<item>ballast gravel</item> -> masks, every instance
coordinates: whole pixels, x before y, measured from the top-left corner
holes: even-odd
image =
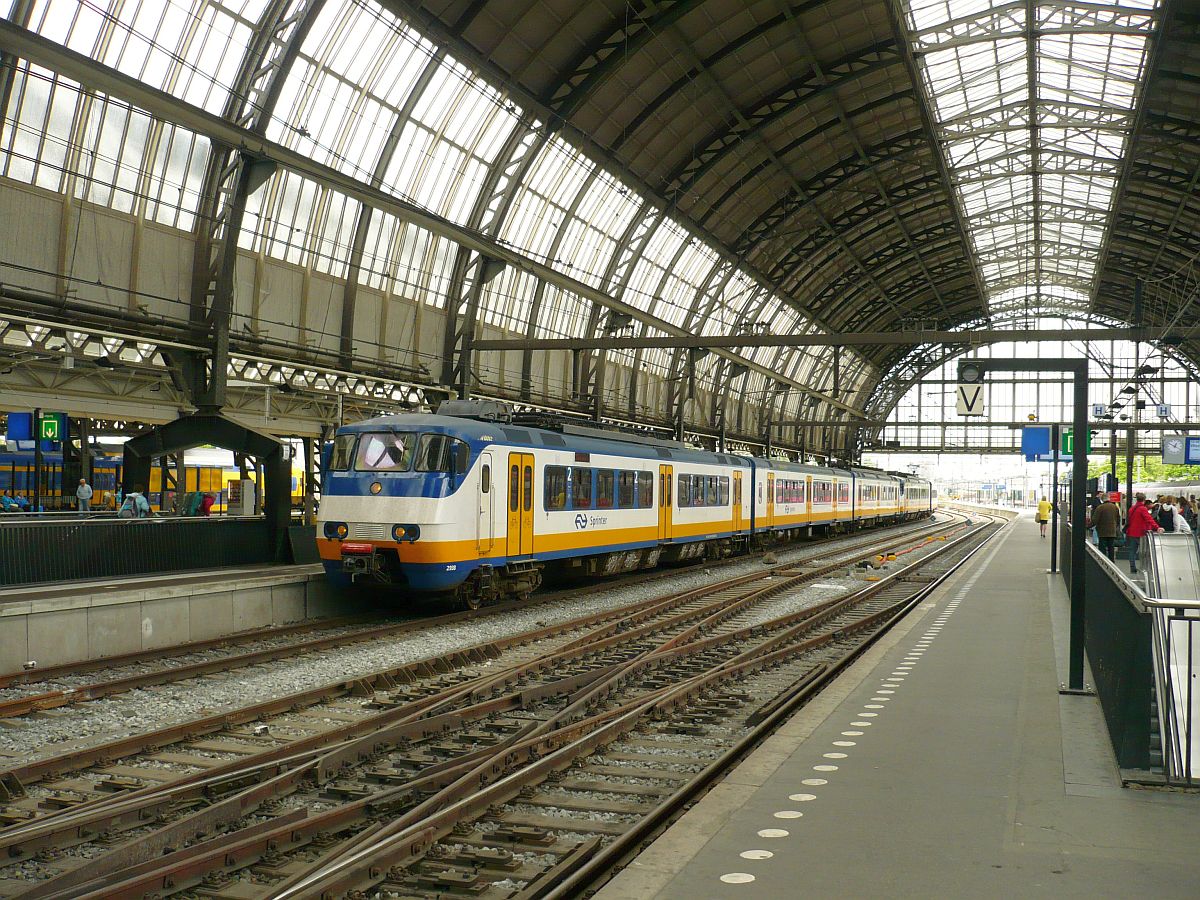
[[[416,634],[314,653],[272,663],[269,668],[255,667],[183,682],[136,690],[46,714],[34,714],[13,728],[0,721],[0,755],[24,762],[57,756],[69,750],[92,746],[208,716],[428,658],[443,656],[470,646],[532,631],[593,613],[708,585],[712,582],[762,570],[767,561],[755,557],[716,568],[700,564],[664,578],[636,585],[583,586],[572,596],[547,603],[500,612]],[[834,540],[777,549],[773,554],[779,563],[798,563],[842,545],[862,542],[862,534]],[[774,602],[764,609],[764,619],[783,614]]]

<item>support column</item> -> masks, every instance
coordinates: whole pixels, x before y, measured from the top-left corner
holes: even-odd
[[[303,438],[304,471],[304,496],[303,521],[305,525],[312,525],[315,521],[315,509],[316,501],[315,497],[317,458],[319,454],[319,444],[317,439]]]
[[[44,467],[44,458],[40,433],[40,424],[42,413],[42,408],[34,408],[33,415],[34,459],[34,481],[31,505],[32,511],[41,511],[41,495]]]

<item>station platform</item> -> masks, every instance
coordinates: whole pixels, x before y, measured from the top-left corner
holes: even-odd
[[[1058,693],[1066,679],[1069,606],[1060,575],[1048,575],[1049,545],[1026,512],[849,668],[828,690],[798,713],[596,895],[601,900],[824,897],[1197,897],[1200,884],[1200,794],[1124,788],[1096,697]]]
[[[0,673],[18,670],[29,660],[43,666],[58,665],[220,637],[253,628],[362,612],[362,603],[329,585],[319,564],[228,567],[0,588]]]

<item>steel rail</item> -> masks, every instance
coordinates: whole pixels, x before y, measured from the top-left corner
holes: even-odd
[[[518,604],[496,604],[477,610],[464,610],[432,617],[387,624],[348,633],[198,662],[188,665],[142,673],[73,688],[65,688],[0,701],[0,718],[14,718],[31,713],[89,701],[149,686],[175,682],[287,658],[294,655],[321,651],[444,626],[477,616],[489,616],[531,606],[543,605],[573,594],[571,589],[544,593]],[[107,666],[113,668],[161,657],[163,650],[142,651],[41,670],[31,670],[0,675],[0,688],[38,682]],[[354,617],[327,623],[308,623],[276,629],[264,629],[181,645],[174,648],[178,655],[324,628],[342,627],[339,622],[351,624],[367,617]],[[679,570],[657,570],[632,575],[604,585],[643,584],[668,577]],[[727,565],[746,557],[736,557],[711,563]]]
[[[253,769],[266,774],[272,761],[330,744],[331,738],[326,734],[318,734],[241,759],[171,783],[129,791],[115,807],[111,801],[88,802],[24,826],[19,826],[0,832],[0,849],[8,849],[11,856],[17,846],[44,846],[51,835],[87,827],[97,829],[100,822],[109,821],[109,810],[128,816],[131,803],[139,799],[146,809],[161,806],[160,799],[165,793],[177,800],[194,795],[201,785],[209,793],[223,780],[235,780]],[[593,651],[631,640],[634,635],[625,625],[664,613],[712,593],[773,577],[773,570],[741,576],[664,598],[653,598],[627,608],[600,615],[590,615],[544,630],[550,632],[586,626],[612,616],[612,624],[600,628],[601,642],[596,631],[560,647],[555,653],[584,648]],[[497,684],[520,676],[519,668],[506,668],[486,680],[452,688],[354,724],[343,731],[340,746],[348,749],[370,739],[375,730],[392,722],[433,715],[452,706],[455,701],[472,703]],[[151,745],[160,746],[176,741],[182,729],[188,737],[214,730],[211,719],[153,733],[146,738]],[[862,553],[857,545],[832,547],[803,561],[808,563],[830,556],[839,557],[833,568],[875,552]],[[124,740],[97,748],[102,759],[124,756],[137,749]],[[944,529],[944,524],[907,529],[902,535],[887,533],[888,540]],[[59,764],[71,767],[89,760],[89,750],[58,758]],[[693,610],[659,623],[658,628],[668,627],[697,616]],[[313,697],[304,694],[274,702],[301,706]],[[412,663],[402,669],[419,671],[423,665],[438,663],[437,658]],[[391,670],[376,675],[399,677],[410,672]],[[489,645],[473,648],[486,656],[494,656]],[[546,664],[544,659],[535,659],[524,667],[533,668]],[[541,638],[542,631],[523,636],[530,641]],[[817,577],[831,567],[827,566],[804,577]],[[262,707],[255,706],[253,718],[258,718]],[[619,615],[631,609],[640,610],[629,616]],[[15,773],[28,777],[29,769]],[[868,544],[880,535],[870,534]],[[786,584],[779,582],[776,589],[786,588]],[[520,638],[502,643],[520,643]]]
[[[438,798],[431,798],[411,813],[395,821],[385,830],[394,832],[327,871],[319,870],[302,879],[293,879],[287,888],[273,891],[272,896],[281,899],[293,896],[334,896],[337,892],[358,887],[363,866],[376,873],[383,866],[394,865],[413,857],[405,855],[416,829],[424,836],[431,827],[442,837],[447,827],[471,812],[477,815],[493,803],[510,799],[517,792],[500,787],[518,777],[510,772],[517,749],[509,747],[502,763],[492,763],[493,773],[501,776],[496,782],[489,781],[485,771],[475,771],[469,777],[486,786],[471,797],[454,798],[452,802],[439,804]],[[706,682],[754,666],[762,666],[784,654],[796,651],[786,643],[796,635],[790,632],[767,643],[777,648],[764,655],[762,646],[746,651],[736,662],[723,664],[704,678]],[[873,595],[900,578],[907,569],[927,565],[933,558],[959,548],[962,543],[968,542],[989,526],[982,526],[892,576],[853,595],[854,599]],[[584,748],[589,750],[596,745],[595,734],[590,734],[565,747],[544,755],[534,752],[527,768],[521,771],[524,777],[544,775],[551,760],[561,757],[566,750]],[[545,735],[540,739],[547,743],[547,750],[562,745],[562,741],[553,742],[553,735]],[[695,688],[694,680],[675,689],[675,693]],[[418,811],[435,810],[424,819],[413,820]],[[668,653],[681,654],[698,648],[672,648]],[[656,701],[655,709],[662,710],[670,700],[666,698]],[[865,618],[864,623],[870,624],[881,617],[881,612]],[[624,670],[613,679],[625,679],[636,674]],[[845,608],[852,598],[843,598],[837,606]],[[611,733],[611,723],[599,729],[605,734]],[[836,609],[823,611],[824,617],[834,613]],[[924,593],[929,586],[921,585],[917,590]],[[726,636],[721,636],[702,642],[707,644]],[[568,728],[577,728],[579,723],[572,723]]]
[[[110,877],[102,884],[92,883],[83,887],[95,892],[83,896],[141,896],[137,893],[155,885],[160,888],[166,887],[172,878],[185,875],[180,866],[192,873],[203,871],[203,867],[196,869],[199,861],[177,858],[171,862],[168,872],[162,868],[145,872],[145,866],[139,867],[145,877],[135,877],[131,880],[118,884]],[[277,834],[277,846],[294,841],[300,841],[300,830],[311,835],[318,823],[300,823],[297,830]],[[374,807],[377,813],[387,806],[388,801],[385,796],[376,796],[355,804],[360,812],[368,807]],[[335,812],[335,814],[321,814],[321,827],[334,827],[338,821],[344,822],[348,812]],[[223,852],[221,847],[213,846],[213,842],[206,842],[204,852],[210,864]],[[386,792],[386,794],[409,793],[411,784]],[[232,846],[247,850],[249,856],[255,855],[243,842]],[[497,748],[484,748],[479,755],[495,754]],[[56,897],[80,896],[77,892],[50,895]],[[241,852],[235,852],[234,857],[220,856],[223,861],[241,857]],[[878,584],[866,589],[873,592],[881,589],[884,585]],[[812,616],[814,610],[802,611],[800,615]],[[381,829],[373,826],[369,832],[376,835]],[[655,693],[661,695],[672,689],[664,688]],[[261,842],[251,839],[250,843],[260,847]],[[221,844],[225,849],[231,846],[226,840]],[[239,832],[232,838],[245,837],[244,833]],[[452,767],[461,773],[462,764]],[[432,731],[436,734],[439,730],[435,724]]]

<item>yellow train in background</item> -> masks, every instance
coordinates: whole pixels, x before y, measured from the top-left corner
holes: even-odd
[[[229,496],[229,484],[242,478],[237,466],[221,462],[217,457],[225,451],[194,451],[198,461],[192,465],[185,460],[185,483],[182,492],[212,492],[216,499],[212,512],[224,512]],[[0,494],[12,497],[22,497],[32,502],[34,491],[35,468],[33,451],[0,451]],[[121,456],[99,455],[93,457],[90,483],[94,491],[92,509],[116,508],[123,464]],[[75,508],[75,483],[63,485],[63,461],[61,453],[43,453],[43,481],[41,493],[42,507],[47,510]],[[151,468],[150,483],[144,486],[152,509],[160,512],[163,507],[163,474],[160,466]],[[291,489],[293,509],[302,507],[304,495],[304,476],[302,470],[293,468]],[[173,508],[175,490],[168,488],[166,500],[167,509]],[[250,470],[248,478],[255,481],[254,471]]]

